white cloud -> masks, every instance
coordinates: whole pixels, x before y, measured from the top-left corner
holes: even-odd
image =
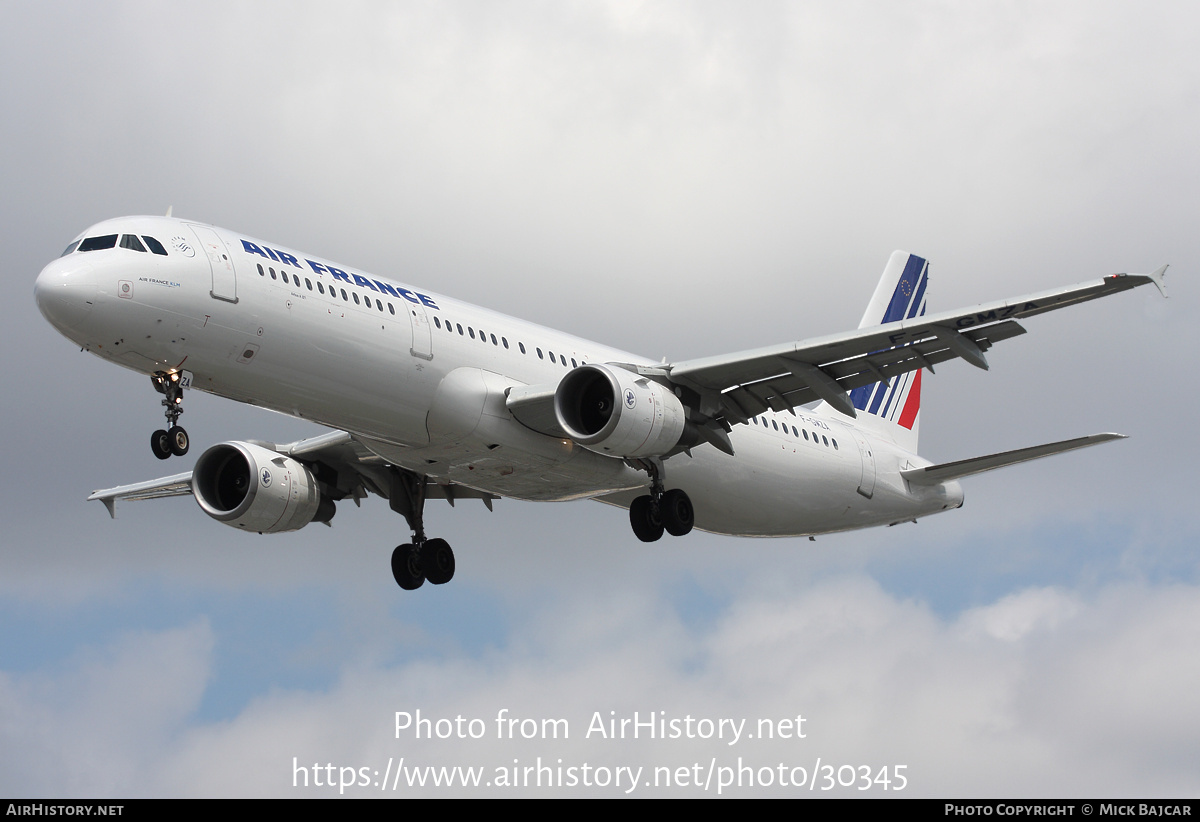
[[[24,753],[6,762],[8,791],[109,795],[304,795],[329,791],[292,789],[293,757],[309,771],[319,763],[383,771],[390,756],[411,765],[483,765],[490,778],[513,761],[641,767],[652,782],[656,766],[751,764],[759,767],[832,765],[906,765],[907,795],[1182,796],[1195,794],[1200,710],[1192,696],[1200,685],[1200,666],[1190,653],[1200,639],[1200,589],[1190,586],[1111,585],[1093,593],[1032,588],[944,619],[921,603],[892,596],[864,576],[835,578],[794,593],[746,589],[706,629],[689,628],[674,611],[634,595],[561,603],[552,623],[539,607],[523,615],[500,646],[478,653],[389,665],[350,665],[328,691],[292,690],[263,693],[227,722],[189,720],[205,685],[214,639],[205,625],[131,637],[57,674],[7,675],[4,690],[5,737]],[[584,736],[592,719],[630,718],[639,717],[747,720],[740,741],[685,739],[615,740]],[[425,719],[481,718],[484,739],[414,740],[411,729],[394,738],[394,712],[419,710]],[[502,708],[515,719],[567,718],[570,740],[497,741],[495,717]],[[759,720],[791,720],[803,715],[806,739],[755,739]],[[615,788],[566,792],[613,795]],[[374,786],[349,791],[371,796]]]
[[[129,633],[110,645],[83,649],[59,670],[0,674],[0,759],[3,763],[5,793],[29,796],[92,796],[153,795],[156,791],[146,778],[157,757],[170,749],[198,705],[211,677],[210,659],[215,638],[209,626],[201,620],[175,630]]]

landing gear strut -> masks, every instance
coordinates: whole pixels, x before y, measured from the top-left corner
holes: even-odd
[[[631,525],[636,536],[643,542],[654,542],[661,538],[665,532],[675,536],[683,536],[690,532],[694,524],[694,510],[688,495],[681,489],[665,490],[662,478],[662,466],[656,459],[645,462],[645,468],[651,476],[651,493],[636,498],[629,508]]]
[[[161,403],[165,408],[165,414],[169,428],[156,430],[151,436],[151,448],[157,458],[164,460],[172,456],[183,456],[188,452],[190,443],[187,431],[177,424],[178,418],[183,412],[182,402],[183,392],[180,372],[159,372],[152,375],[152,383],[157,391],[165,396]]]
[[[435,585],[445,584],[453,578],[455,570],[455,559],[453,551],[446,541],[439,538],[427,539],[423,527],[423,510],[426,497],[427,477],[393,467],[389,492],[389,501],[392,509],[403,515],[413,533],[413,541],[396,547],[393,552],[391,562],[394,579],[403,590],[414,590],[420,587],[426,580]]]

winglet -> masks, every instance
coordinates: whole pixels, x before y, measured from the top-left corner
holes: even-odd
[[[1168,297],[1164,278],[1168,265],[1164,264],[1153,272],[1148,274],[1112,274],[1105,278],[1107,280],[1118,279],[1127,277],[1131,277],[1151,281],[1156,287],[1160,293],[1164,298]]]
[[[115,498],[101,498],[102,503],[104,504],[110,514],[110,519],[115,519]]]
[[[1156,286],[1161,294],[1164,298],[1168,297],[1164,280],[1164,276],[1168,266],[1164,264],[1155,271],[1146,275]]]

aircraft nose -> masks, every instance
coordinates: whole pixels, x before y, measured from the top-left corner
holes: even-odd
[[[49,322],[66,335],[74,339],[80,335],[97,299],[98,291],[92,265],[79,257],[67,257],[53,261],[42,270],[35,283],[35,297],[40,310]]]

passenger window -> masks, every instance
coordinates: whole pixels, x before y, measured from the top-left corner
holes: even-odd
[[[498,341],[495,335],[491,333],[490,338],[493,345],[498,345]]]
[[[158,240],[153,237],[142,234],[142,238],[152,253],[162,256],[168,256],[167,252],[162,244]]]
[[[121,235],[120,247],[146,253],[146,249],[136,235]]]
[[[542,351],[539,346],[536,350],[539,359],[544,359],[544,356]]]
[[[343,287],[340,291],[341,296],[344,301],[349,302],[349,298],[344,288]]]
[[[317,286],[318,292],[323,295],[325,294],[325,290],[322,283],[318,280]]]
[[[313,286],[310,279],[306,277],[305,279],[305,283],[307,288],[307,290],[311,291],[313,290]]]
[[[354,292],[352,296],[355,303],[357,305],[361,304],[359,296],[357,292]]]
[[[468,326],[468,329],[469,335],[471,339],[475,339],[475,333],[472,327]]]
[[[81,252],[85,252],[97,250],[110,249],[115,247],[118,235],[112,234],[88,238],[82,241],[77,249]]]
[[[464,330],[461,324],[456,324],[457,330],[461,337],[462,336],[464,335]]]
[[[440,320],[436,315],[434,319],[435,323],[435,327],[439,329],[440,330],[441,329],[441,325]],[[389,306],[391,305],[389,302]],[[394,313],[394,309],[393,312],[391,313]]]
[[[395,311],[394,306],[393,304],[389,302],[388,305],[389,313],[393,315],[395,315]]]
[[[502,336],[501,339],[503,346],[506,350],[509,349],[509,344],[506,338]]]
[[[260,275],[265,277],[265,272],[263,266],[260,264],[258,264],[257,267],[258,272]]]
[[[272,266],[269,270],[270,276],[273,280],[277,279],[277,275]]]

